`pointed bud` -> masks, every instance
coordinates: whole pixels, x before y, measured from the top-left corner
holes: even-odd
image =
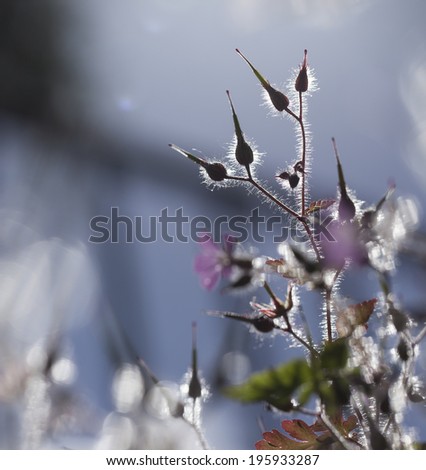
[[[336,142],[334,138],[332,138],[332,141],[338,168],[338,173],[340,192],[340,196],[341,196],[338,209],[338,214],[340,222],[349,221],[355,216],[356,210],[355,206],[353,202],[347,193],[347,189],[341,164],[337,148]]]
[[[238,314],[231,312],[210,312],[210,314],[216,316],[224,318],[228,318],[252,325],[256,330],[262,333],[268,333],[272,331],[275,327],[273,320],[264,315],[253,317],[248,315]]]
[[[192,373],[189,385],[188,392],[188,396],[194,400],[194,401],[201,396],[202,387],[200,381],[198,377],[197,354],[196,341],[196,324],[197,323],[193,322],[192,327]]]
[[[295,89],[300,93],[305,92],[308,90],[308,86],[309,80],[308,82],[307,65],[307,51],[305,48],[304,53],[304,58],[303,63],[300,70],[295,82]]]
[[[290,176],[288,172],[286,170],[275,177],[280,178],[284,180],[289,180]]]
[[[209,163],[205,160],[190,153],[173,144],[168,144],[172,149],[180,153],[186,157],[190,160],[199,165],[205,169],[209,177],[214,181],[219,182],[224,180],[227,176],[227,171],[223,164],[219,163]]]
[[[237,115],[231,99],[229,91],[226,91],[231,108],[232,112],[237,143],[235,151],[235,155],[238,162],[239,163],[247,168],[254,160],[253,152],[249,144],[245,140],[243,133],[241,129]]]
[[[258,79],[262,86],[268,94],[272,104],[276,109],[280,112],[284,111],[289,105],[289,101],[288,97],[281,92],[277,90],[270,85],[269,81],[264,78],[245,56],[236,48],[236,52],[242,57],[252,70],[255,75]]]

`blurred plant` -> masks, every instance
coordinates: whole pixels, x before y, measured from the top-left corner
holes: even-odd
[[[275,176],[285,196],[278,195],[256,177],[256,167],[261,161],[261,155],[243,132],[231,95],[227,90],[235,134],[227,159],[220,162],[197,156],[170,143],[171,147],[198,165],[206,182],[214,186],[246,185],[294,221],[303,238],[299,243],[284,242],[278,246],[279,257],[238,257],[235,240],[226,239],[220,247],[207,238],[195,265],[203,286],[210,290],[218,284],[221,277],[234,279],[226,289],[263,285],[270,300],[269,304],[250,303],[252,313],[243,315],[231,312],[218,312],[214,315],[246,323],[257,333],[268,335],[278,333],[286,336],[292,345],[302,347],[305,355],[274,368],[255,373],[244,383],[227,387],[224,392],[230,397],[243,402],[266,402],[270,408],[285,413],[296,413],[310,417],[314,421],[311,425],[299,419],[281,421],[286,435],[276,430],[263,433],[263,439],[256,444],[256,449],[406,449],[419,447],[414,432],[403,429],[403,417],[409,403],[425,402],[425,386],[417,376],[416,362],[419,344],[426,333],[425,327],[416,336],[414,323],[391,288],[391,276],[395,269],[395,259],[407,234],[415,229],[417,221],[416,206],[408,199],[392,199],[393,184],[376,205],[370,206],[359,200],[348,186],[334,137],[332,143],[337,164],[338,184],[337,195],[327,200],[311,201],[308,183],[311,156],[310,137],[306,120],[307,99],[315,88],[315,78],[308,64],[306,49],[301,66],[295,72],[287,95],[274,87],[237,48],[238,53],[250,67],[263,89],[266,100],[275,114],[285,114],[295,122],[298,144],[296,158]],[[378,280],[377,297],[356,303],[344,299],[340,286],[343,275],[357,266],[362,266],[374,273]],[[322,319],[311,317],[311,326],[304,317],[300,296],[303,290],[319,290],[323,297]],[[266,281],[266,277],[275,277],[287,285],[285,298],[281,298]],[[195,401],[202,392],[193,375],[186,395]],[[321,322],[322,338],[315,342],[310,328]],[[371,317],[375,318],[374,327],[367,330]]]

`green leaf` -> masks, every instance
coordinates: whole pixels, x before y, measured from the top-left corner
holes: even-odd
[[[264,401],[268,403],[274,407],[284,411],[289,411],[292,407],[292,400],[296,392],[304,391],[299,400],[303,398],[302,404],[306,403],[311,393],[312,373],[309,365],[305,360],[299,359],[280,366],[276,368],[254,374],[243,384],[225,388],[225,394],[230,397],[246,403]]]
[[[347,363],[348,357],[348,349],[346,340],[342,338],[326,344],[323,350],[320,355],[320,362],[321,368],[327,371],[339,370],[345,368]]]

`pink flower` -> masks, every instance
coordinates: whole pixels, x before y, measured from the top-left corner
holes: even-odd
[[[233,253],[236,246],[236,242],[235,238],[229,235],[225,235],[221,244],[213,242],[211,235],[206,235],[204,240],[201,245],[202,251],[195,257],[194,268],[197,273],[198,273],[202,287],[210,291],[214,288],[222,277],[226,278],[230,277],[233,259]]]

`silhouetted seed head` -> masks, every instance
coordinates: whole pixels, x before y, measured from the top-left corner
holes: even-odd
[[[289,101],[288,97],[281,92],[273,88],[273,87],[269,85],[266,87],[264,87],[270,98],[271,102],[276,109],[280,112],[284,111],[289,105]]]
[[[341,194],[341,199],[339,203],[338,209],[338,213],[339,221],[343,222],[352,220],[355,215],[356,211],[355,205],[354,204],[347,194]]]
[[[188,392],[188,396],[194,400],[201,396],[202,389],[200,381],[198,377],[197,355],[196,340],[196,324],[197,323],[193,322],[192,327],[192,373],[189,385]]]
[[[227,171],[223,164],[219,163],[209,163],[205,168],[206,171],[209,177],[214,181],[219,182],[224,180],[227,176]]]
[[[337,163],[338,171],[339,186],[340,190],[340,196],[341,196],[338,208],[338,217],[341,222],[350,221],[355,216],[356,210],[355,206],[348,194],[345,180],[337,148],[336,140],[332,137],[332,142],[334,150]]]
[[[411,356],[411,351],[410,346],[405,338],[401,338],[397,347],[398,356],[399,356],[402,361],[406,362]]]
[[[291,174],[290,175],[287,171],[283,172],[279,175],[277,175],[277,178],[280,178],[288,181],[291,188],[293,189],[297,187],[300,179],[296,172]]]
[[[296,172],[290,175],[289,180],[290,187],[293,189],[298,185],[300,179]]]
[[[224,180],[227,176],[227,171],[223,164],[219,163],[209,163],[205,160],[190,153],[173,144],[168,144],[172,149],[178,152],[187,157],[187,158],[205,169],[209,177],[214,181],[219,182]]]
[[[263,315],[257,317],[253,317],[248,315],[242,314],[238,314],[231,312],[218,312],[217,314],[213,313],[216,316],[224,318],[228,318],[242,322],[248,324],[252,326],[258,331],[264,333],[268,333],[272,331],[275,327],[273,320]]]
[[[188,396],[194,400],[200,397],[201,395],[202,388],[196,371],[193,371],[189,385],[188,392]]]
[[[308,83],[309,85],[307,70],[307,51],[305,48],[304,53],[304,58],[303,63],[300,70],[295,82],[295,88],[299,93],[306,92],[308,89]]]
[[[252,323],[253,323],[254,328],[260,332],[264,333],[268,333],[272,331],[275,327],[273,320],[264,316],[261,316],[261,317],[254,319]]]
[[[270,85],[269,81],[264,78],[259,72],[243,54],[236,48],[236,52],[242,57],[252,70],[255,75],[258,79],[262,86],[268,94],[272,104],[276,109],[280,112],[284,111],[289,105],[289,101],[288,97],[281,92],[277,90]]]
[[[235,155],[238,162],[242,165],[247,166],[254,162],[254,157],[253,152],[252,150],[248,143],[244,140],[239,140],[238,139],[237,144],[235,151]]]
[[[249,144],[245,141],[243,133],[241,129],[237,115],[231,99],[229,91],[226,91],[231,108],[234,124],[235,132],[237,140],[237,143],[235,151],[235,155],[238,162],[240,164],[247,167],[254,161],[254,157],[253,152]]]
[[[288,180],[290,176],[288,172],[286,170],[275,177],[280,178],[284,180]]]

